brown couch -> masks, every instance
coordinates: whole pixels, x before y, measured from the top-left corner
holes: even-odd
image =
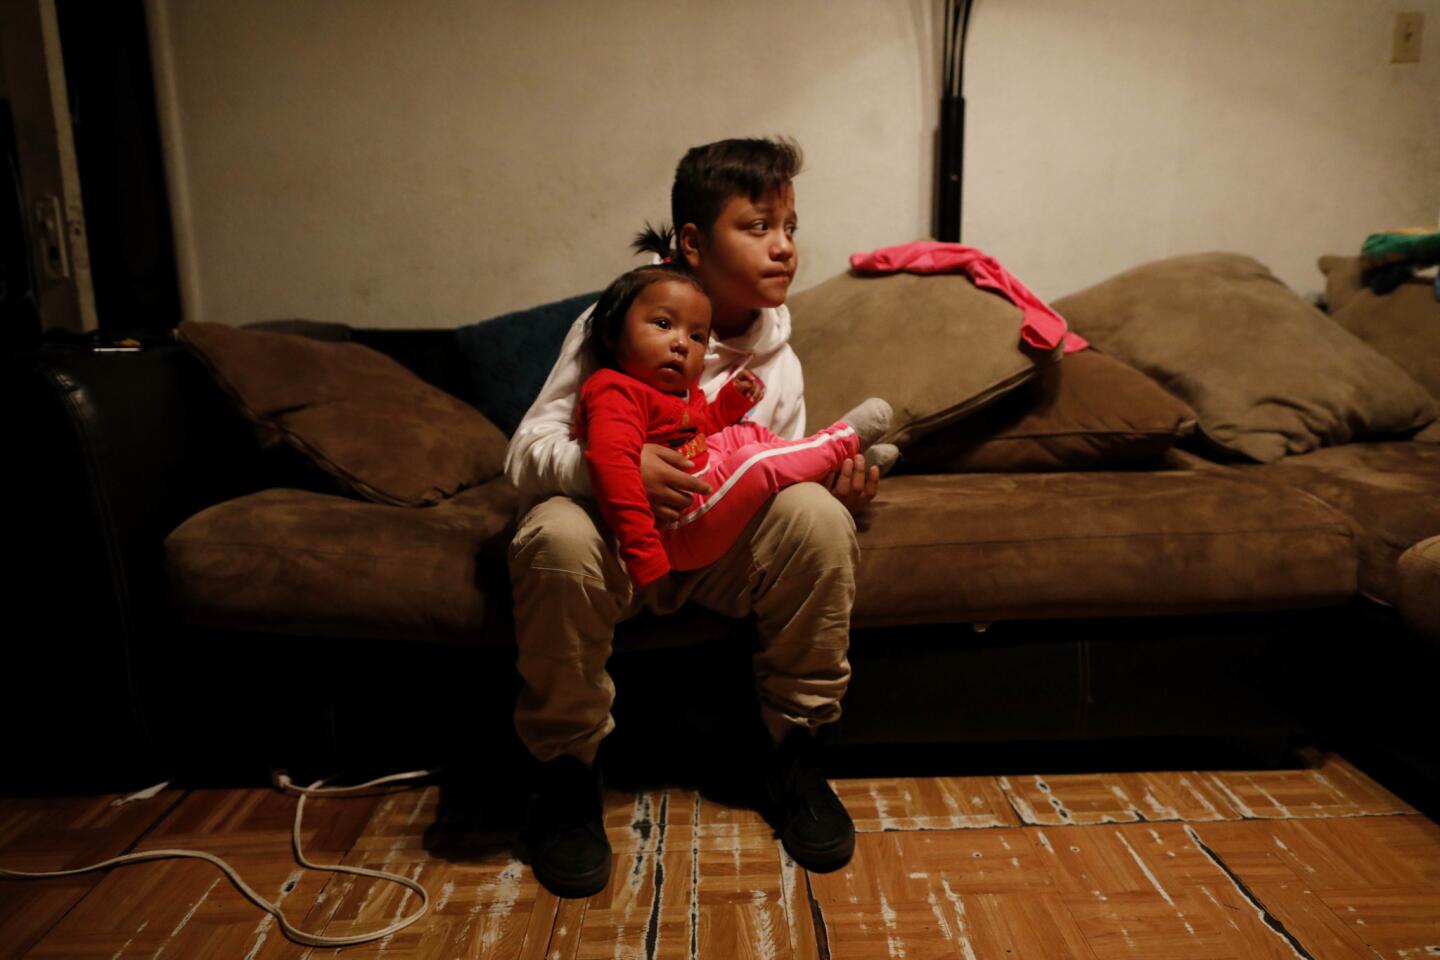
[[[1436,643],[1440,445],[1386,438],[1332,446],[1262,464],[1240,464],[1193,442],[1118,469],[894,475],[860,522],[861,568],[854,623],[855,678],[840,741],[853,744],[1035,740],[1166,735],[1285,738],[1295,729],[1291,705],[1274,695],[1299,651],[1316,652],[1362,618],[1396,606],[1415,634]],[[133,355],[57,351],[25,360],[32,395],[66,425],[67,446],[53,457],[62,470],[82,463],[105,573],[96,584],[118,609],[138,735],[160,763],[214,766],[412,755],[414,720],[421,721],[420,753],[440,754],[506,740],[515,679],[504,551],[513,527],[516,492],[498,475],[424,507],[378,503],[345,493],[284,444],[262,443],[190,353],[158,343]],[[719,690],[715,703],[743,687],[746,626],[693,609],[670,621],[641,617],[619,629],[615,667],[625,701],[706,715],[697,703],[666,702],[665,671],[703,671]],[[474,403],[475,385],[449,330],[354,330],[334,325],[301,331],[369,346],[455,397]],[[408,710],[409,729],[394,723],[389,708]],[[243,721],[221,718],[234,708],[251,714]]]

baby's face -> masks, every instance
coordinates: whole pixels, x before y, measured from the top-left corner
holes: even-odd
[[[682,281],[659,281],[651,284],[641,291],[628,310],[615,351],[618,366],[624,372],[666,393],[683,394],[701,375],[710,332],[711,310],[709,300],[691,285]]]

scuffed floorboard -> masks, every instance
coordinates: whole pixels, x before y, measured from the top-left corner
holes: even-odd
[[[1300,770],[858,779],[835,783],[858,828],[856,857],[842,871],[812,875],[790,861],[760,816],[677,788],[606,794],[606,825],[616,856],[610,887],[586,901],[560,900],[541,889],[518,857],[513,837],[434,785],[358,799],[329,799],[307,805],[305,848],[318,860],[381,868],[416,878],[431,891],[430,916],[384,941],[338,951],[294,945],[208,865],[191,862],[152,863],[76,881],[0,882],[0,957],[73,958],[490,958],[552,960],[983,958],[1360,958],[1394,960],[1440,955],[1440,829],[1337,756],[1315,756]],[[34,870],[77,863],[137,847],[192,846],[225,855],[266,896],[277,897],[303,929],[339,935],[382,927],[414,909],[415,895],[389,883],[301,871],[289,860],[288,835],[294,800],[268,790],[171,791],[119,808],[107,798],[0,801],[0,863]]]

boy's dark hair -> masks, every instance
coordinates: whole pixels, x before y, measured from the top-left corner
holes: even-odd
[[[671,193],[671,221],[656,228],[649,224],[634,238],[633,247],[637,253],[650,252],[681,262],[676,250],[676,234],[686,223],[694,223],[708,238],[719,215],[731,198],[743,195],[754,201],[790,183],[801,171],[803,155],[798,143],[787,137],[724,140],[690,149],[678,164]]]
[[[639,267],[622,274],[603,291],[587,322],[582,352],[595,369],[606,368],[618,369],[612,345],[619,339],[628,310],[642,291],[656,282],[683,282],[704,294],[697,280],[674,262]]]

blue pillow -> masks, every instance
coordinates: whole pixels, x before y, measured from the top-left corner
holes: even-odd
[[[508,436],[512,435],[525,413],[538,395],[557,358],[565,336],[578,315],[598,299],[599,293],[594,292],[491,318],[457,329],[456,338],[473,380],[477,408]]]

